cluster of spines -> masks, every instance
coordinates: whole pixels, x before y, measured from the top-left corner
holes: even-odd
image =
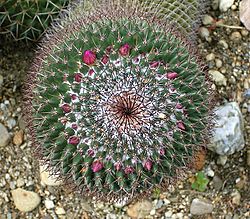
[[[69,4],[69,0],[41,0],[37,1],[31,0],[20,0],[22,1],[14,0],[7,0],[0,3],[0,34],[8,34],[16,40],[26,40],[37,41],[48,27],[49,27],[50,23],[54,21],[58,16],[61,11]]]
[[[185,167],[187,162],[191,161],[199,145],[206,140],[208,130],[207,126],[209,109],[211,101],[208,94],[210,92],[207,77],[201,73],[202,68],[187,44],[175,35],[171,29],[165,29],[158,38],[154,33],[148,38],[141,38],[142,44],[136,45],[134,37],[138,37],[137,33],[142,33],[148,30],[144,25],[137,29],[142,22],[137,17],[133,19],[134,23],[124,19],[127,22],[120,24],[103,35],[103,29],[107,23],[97,23],[87,26],[84,19],[73,23],[71,35],[63,40],[62,44],[50,42],[58,45],[52,47],[42,48],[48,52],[42,62],[30,76],[36,80],[32,86],[36,91],[28,91],[29,116],[35,123],[29,127],[34,133],[34,142],[42,142],[39,147],[41,150],[40,155],[54,170],[64,177],[74,181],[83,192],[87,190],[87,194],[100,196],[109,193],[116,197],[144,191],[155,185],[163,186],[169,179],[174,179]],[[180,113],[176,112],[175,114],[177,120],[176,127],[181,132],[173,133],[167,147],[160,148],[156,133],[162,135],[167,128],[161,127],[147,139],[152,142],[143,141],[146,151],[153,147],[159,147],[158,154],[150,158],[142,153],[143,160],[134,168],[130,161],[124,164],[114,163],[104,160],[108,157],[106,150],[95,151],[90,149],[87,144],[78,148],[81,139],[74,134],[78,127],[93,127],[99,131],[105,131],[105,127],[98,123],[91,124],[92,115],[83,111],[82,104],[76,104],[73,111],[71,107],[76,93],[80,93],[81,85],[87,82],[85,76],[93,73],[93,80],[98,79],[98,75],[104,67],[115,69],[114,64],[110,64],[110,60],[117,61],[117,57],[121,57],[124,62],[131,64],[137,55],[144,55],[148,65],[139,66],[139,71],[144,68],[151,69],[148,74],[149,78],[145,77],[145,81],[151,77],[152,72],[162,71],[167,72],[164,76],[171,86],[164,89],[161,81],[156,84],[150,84],[152,90],[156,90],[160,87],[176,102],[175,107],[170,109],[170,114],[174,112],[175,108],[179,109],[186,108]],[[114,149],[124,142],[107,135],[109,143]],[[76,115],[74,115],[78,110],[80,114],[90,117],[83,123],[76,124]],[[161,101],[164,97],[158,92],[153,102]],[[93,99],[89,100],[82,95],[85,105],[92,104]],[[161,40],[166,32],[168,37],[165,47]],[[164,120],[168,114],[159,112],[159,119]],[[95,81],[92,87],[93,91],[98,91],[99,85]],[[94,132],[92,138],[100,140],[100,133]],[[117,44],[111,53],[107,53],[113,43]],[[189,119],[189,124],[182,121],[186,114]],[[35,112],[30,112],[30,104],[34,105]],[[162,157],[167,157],[163,164],[159,163]],[[129,153],[130,158],[138,157],[133,153]],[[82,89],[87,91],[91,89],[91,85]],[[89,97],[95,97],[97,93],[90,93]],[[150,29],[151,22],[147,20],[146,23]],[[179,90],[178,95],[169,95]],[[97,149],[103,146],[96,142]],[[109,23],[115,26],[119,21]],[[187,71],[180,73],[180,67]],[[121,154],[113,156],[122,158],[122,150]],[[71,127],[65,125],[69,120]],[[124,32],[126,33],[124,38],[120,38]],[[102,81],[101,88],[106,84]],[[198,133],[200,128],[204,133]],[[191,131],[190,126],[195,126]],[[69,96],[69,90],[73,91]],[[109,153],[111,148],[107,147]],[[120,68],[124,70],[124,65]],[[207,103],[203,98],[207,98]],[[84,45],[88,45],[85,49]]]

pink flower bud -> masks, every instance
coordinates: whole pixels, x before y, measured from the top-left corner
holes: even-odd
[[[108,46],[106,49],[106,52],[109,54],[111,52],[112,48],[112,46]]]
[[[88,155],[88,156],[93,157],[94,155],[95,154],[93,149],[90,149],[87,151]]]
[[[177,110],[178,109],[182,109],[183,108],[182,104],[178,103],[176,105]]]
[[[76,123],[73,123],[71,127],[76,130],[78,126],[77,125]]]
[[[115,168],[117,171],[121,170],[122,166],[121,162],[118,162],[114,164]]]
[[[131,166],[127,166],[124,171],[126,173],[124,174],[129,174],[134,172],[134,170]]]
[[[90,69],[88,73],[90,77],[91,76],[94,74],[94,70],[92,69]]]
[[[169,79],[174,79],[179,76],[178,75],[176,72],[175,72],[170,72],[166,74],[166,77]]]
[[[151,160],[147,160],[144,165],[144,168],[149,171],[153,168],[152,167],[153,164]]]
[[[124,45],[120,47],[119,52],[121,56],[127,56],[129,54],[130,50],[130,45],[127,43],[125,44]]]
[[[103,166],[102,162],[97,160],[98,161],[94,161],[92,164],[91,168],[93,172],[97,172],[101,170],[103,167]]]
[[[71,136],[69,139],[69,144],[76,145],[80,142],[80,139],[76,136]]]
[[[81,82],[82,78],[82,74],[80,73],[76,73],[74,78],[76,82]]]
[[[94,52],[90,50],[86,50],[85,52],[84,50],[83,58],[82,58],[84,63],[88,65],[90,65],[94,64],[95,60],[96,60],[96,56]]]
[[[61,106],[61,107],[64,112],[67,113],[71,112],[71,108],[69,104],[66,103]]]
[[[72,94],[71,97],[72,100],[76,100],[77,99],[77,95],[76,94]]]
[[[109,57],[106,55],[104,55],[101,60],[101,61],[103,64],[107,64],[108,60],[109,62]]]
[[[177,121],[177,127],[182,130],[185,130],[185,127],[183,122],[179,121],[178,123]]]
[[[165,155],[165,151],[162,147],[159,152],[161,156],[162,154],[162,156]]]
[[[160,64],[160,62],[156,61],[154,61],[150,63],[150,67],[153,68],[157,68]]]

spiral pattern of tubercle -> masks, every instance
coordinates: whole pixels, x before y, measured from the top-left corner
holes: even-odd
[[[34,146],[38,146],[38,152],[41,157],[54,173],[72,183],[86,195],[101,197],[111,200],[110,196],[115,198],[136,196],[144,192],[148,192],[155,187],[164,187],[170,182],[183,174],[192,161],[196,153],[205,143],[208,138],[210,128],[211,90],[209,80],[203,66],[186,40],[164,23],[156,22],[154,18],[151,20],[143,8],[134,8],[129,5],[111,5],[102,5],[88,16],[75,20],[71,20],[69,25],[54,32],[44,42],[37,54],[33,67],[28,76],[25,88],[25,100],[27,120]]]
[[[16,40],[37,41],[48,27],[53,20],[57,18],[58,14],[67,6],[70,0],[41,0],[37,1],[31,0],[7,0],[0,2],[0,34],[5,34],[9,35]]]

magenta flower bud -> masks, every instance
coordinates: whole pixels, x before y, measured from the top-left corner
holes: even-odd
[[[76,145],[80,142],[80,139],[76,136],[71,136],[69,139],[69,144]]]
[[[95,60],[96,60],[96,56],[94,52],[90,50],[86,50],[85,52],[84,50],[83,58],[82,58],[84,63],[88,65],[90,65],[94,64]]]
[[[90,77],[91,76],[94,74],[94,70],[92,69],[90,69],[88,73]]]
[[[178,75],[176,72],[175,72],[170,72],[166,74],[166,77],[169,79],[174,79],[179,76]]]
[[[109,62],[109,57],[106,55],[104,55],[101,60],[101,61],[103,64],[107,64],[108,60]]]
[[[78,126],[77,125],[76,123],[73,123],[71,127],[76,130]]]
[[[185,127],[183,122],[179,121],[178,123],[177,121],[177,127],[182,130],[185,130]]]
[[[81,82],[82,78],[83,77],[81,73],[76,73],[74,78],[76,82]]]
[[[112,46],[108,46],[106,49],[106,52],[109,54],[111,52],[112,48]]]
[[[87,151],[88,155],[88,156],[93,157],[95,153],[93,149],[90,149]]]
[[[77,95],[76,94],[72,94],[71,97],[72,100],[76,100],[77,99]]]
[[[153,68],[157,68],[160,64],[160,62],[156,61],[154,61],[150,63],[150,67]]]
[[[178,103],[176,105],[177,110],[178,109],[182,109],[183,108],[182,104]]]
[[[120,47],[119,52],[121,56],[127,56],[129,54],[130,50],[130,45],[127,43],[125,44],[124,45]]]
[[[129,174],[134,172],[134,170],[131,166],[127,166],[124,171],[126,173],[124,174]]]
[[[165,155],[165,151],[162,147],[159,152],[161,156],[162,154],[162,156]]]
[[[67,113],[71,112],[71,108],[69,104],[66,103],[61,106],[61,107],[64,112]]]
[[[152,167],[153,164],[151,160],[147,160],[144,165],[144,168],[149,171],[153,168]]]
[[[121,170],[122,166],[121,162],[118,162],[114,164],[115,168],[117,171]]]
[[[92,164],[91,168],[93,172],[97,172],[101,170],[103,167],[103,166],[102,162],[97,160],[98,161],[94,161]]]

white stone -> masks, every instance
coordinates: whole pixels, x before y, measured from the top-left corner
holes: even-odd
[[[242,0],[240,3],[239,9],[240,13],[240,19],[241,21],[248,30],[250,30],[250,0]]]
[[[215,54],[213,53],[209,53],[211,54],[206,55],[206,59],[207,61],[211,61],[215,59]]]
[[[41,200],[40,196],[36,193],[31,191],[27,191],[23,189],[19,188],[11,191],[12,197],[14,201],[14,203],[17,209],[23,212],[29,212],[33,210],[40,204]]]
[[[52,176],[50,176],[48,171],[46,171],[44,166],[41,166],[40,169],[40,174],[41,184],[44,186],[58,186],[62,184],[62,181],[60,180],[56,180],[56,178]]]
[[[226,78],[223,74],[216,70],[209,70],[209,74],[212,76],[212,80],[218,85],[222,85],[226,86],[227,82]]]
[[[53,209],[55,206],[53,201],[48,199],[47,198],[44,202],[46,208],[49,209]]]
[[[240,205],[241,194],[236,190],[236,191],[231,194],[232,198],[232,203],[236,205]]]
[[[171,217],[173,213],[171,211],[167,211],[166,213],[165,211],[165,218],[167,219],[171,218]]]
[[[4,147],[5,146],[9,143],[10,137],[10,136],[6,128],[3,124],[0,123],[0,147]]]
[[[201,215],[211,213],[213,209],[213,206],[211,202],[203,199],[194,198],[196,199],[193,199],[191,205],[190,209],[190,213],[194,215]]]
[[[221,68],[222,66],[222,61],[219,59],[215,59],[215,63],[217,68]]]
[[[66,214],[65,210],[61,207],[56,207],[55,209],[55,213],[58,215],[65,215]]]
[[[227,160],[227,156],[223,155],[224,156],[219,156],[217,160],[217,164],[224,166],[226,164]]]
[[[210,34],[208,29],[205,27],[201,27],[199,30],[199,32],[201,37],[206,39],[207,41],[208,39]]]
[[[211,25],[214,21],[213,17],[212,17],[209,15],[204,15],[203,20],[202,18],[202,23],[205,25]]]
[[[215,126],[213,132],[214,133],[209,144],[208,143],[208,148],[213,151],[220,155],[230,155],[237,151],[242,150],[245,144],[243,130],[244,130],[243,123],[243,117],[240,110],[239,105],[235,102],[231,102],[216,108],[214,111],[216,118],[215,122]]]
[[[233,6],[234,0],[220,0],[219,5],[219,7],[220,11],[225,12],[230,8],[231,8],[232,4]]]

